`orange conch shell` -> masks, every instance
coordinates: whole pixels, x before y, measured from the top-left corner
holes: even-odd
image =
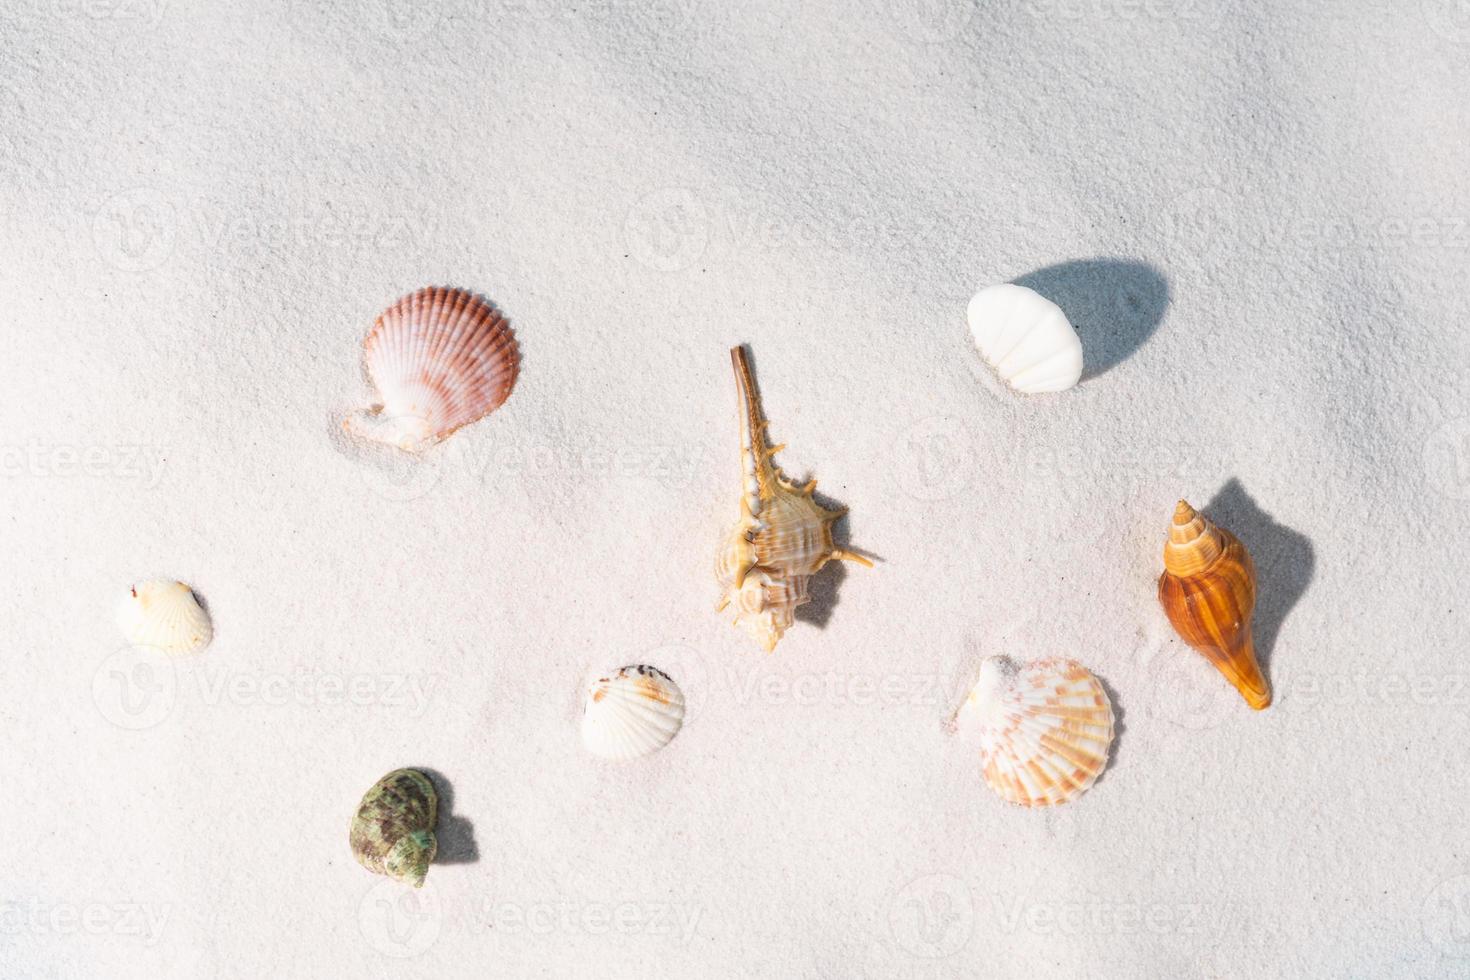
[[[866,558],[834,547],[831,525],[846,512],[826,510],[813,499],[815,479],[800,488],[786,480],[772,458],[783,446],[769,447],[765,434],[767,424],[744,349],[738,346],[730,351],[741,403],[742,471],[741,519],[725,534],[716,557],[715,572],[721,591],[718,611],[734,603],[736,624],[741,625],[770,653],[794,621],[795,608],[810,601],[808,582],[830,559],[846,559],[872,567]]]
[[[1252,560],[1240,541],[1196,512],[1186,501],[1178,502],[1163,554],[1165,569],[1159,580],[1159,599],[1173,627],[1188,644],[1203,654],[1234,685],[1252,709],[1261,710],[1271,704],[1271,693],[1256,658],[1251,633],[1251,619],[1255,603],[1256,573]]]

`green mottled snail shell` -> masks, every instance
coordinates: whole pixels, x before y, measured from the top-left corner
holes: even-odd
[[[425,774],[417,770],[405,768],[393,771],[382,778],[364,795],[350,828],[350,846],[357,861],[368,870],[422,888],[428,868],[438,848],[434,832],[437,821],[438,798],[433,784]]]

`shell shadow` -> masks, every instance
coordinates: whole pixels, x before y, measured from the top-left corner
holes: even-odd
[[[474,838],[473,825],[467,818],[453,814],[454,791],[452,783],[440,772],[430,767],[413,766],[428,777],[438,793],[439,801],[438,823],[435,831],[438,847],[433,863],[447,865],[476,863],[479,859],[478,847]]]
[[[794,615],[796,620],[823,629],[828,624],[837,605],[839,588],[849,573],[848,561],[834,560],[828,562],[809,582],[810,602],[797,607]],[[851,547],[847,515],[833,525],[833,546],[860,554],[877,565],[883,561],[881,557],[865,549]],[[830,510],[842,509],[840,504],[817,489],[812,498],[821,506]]]
[[[1060,306],[1080,336],[1084,354],[1083,381],[1099,376],[1136,352],[1157,329],[1171,300],[1167,280],[1157,268],[1141,262],[1119,259],[1072,260],[1039,269],[1011,281],[1035,291]]]
[[[1093,672],[1108,698],[1113,712],[1113,739],[1108,759],[1102,771],[1096,778],[1094,785],[1105,780],[1116,766],[1122,747],[1127,729],[1125,721],[1126,712],[1113,685],[1097,673]]]
[[[1270,664],[1278,635],[1285,618],[1307,590],[1314,575],[1315,551],[1310,538],[1275,521],[1258,507],[1237,479],[1232,478],[1203,509],[1209,519],[1235,534],[1247,548],[1257,572],[1257,598],[1253,632],[1257,657],[1269,683],[1271,675]]]

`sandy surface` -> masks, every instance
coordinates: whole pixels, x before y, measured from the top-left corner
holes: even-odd
[[[1470,17],[1451,0],[1336,5],[1072,0],[1016,4],[515,2],[199,4],[22,0],[0,10],[0,181],[5,641],[0,749],[0,974],[7,977],[646,976],[1464,976],[1470,969],[1470,876],[1465,522],[1469,512]],[[507,406],[411,468],[341,442],[335,419],[367,400],[358,345],[381,307],[427,282],[465,285],[496,299],[518,328],[525,370]],[[882,562],[824,575],[819,603],[769,658],[712,612],[711,548],[737,506],[736,418],[727,347],[748,342],[785,465],[852,509],[842,537]],[[974,750],[940,732],[984,655],[1073,655],[1105,678],[1122,718],[1112,766],[1087,797],[1053,814],[1007,808],[982,785]],[[1153,595],[1164,527],[1180,495],[1237,532],[1260,566],[1259,640],[1277,702],[1257,715],[1169,631]],[[963,309],[976,286],[1027,282],[1063,303],[1087,346],[1087,378],[1066,395],[1023,401],[998,388],[968,345]],[[362,871],[347,852],[347,819],[374,779],[405,764],[430,768],[449,795],[442,859],[417,896]],[[669,748],[635,765],[598,764],[578,740],[581,684],[602,670],[640,661],[671,672],[689,696],[688,724]],[[198,658],[157,662],[123,648],[112,607],[130,581],[161,574],[192,582],[214,613],[217,640]]]

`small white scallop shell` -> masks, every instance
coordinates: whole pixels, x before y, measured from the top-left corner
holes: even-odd
[[[679,688],[669,676],[649,665],[625,666],[611,676],[602,678],[590,685],[583,716],[582,733],[584,744],[594,754],[604,758],[622,760],[646,755],[666,745],[679,732],[684,715],[684,698]]]
[[[968,320],[973,340],[980,353],[1001,378],[1015,390],[1026,394],[1063,391],[1072,387],[1080,380],[1083,367],[1083,350],[1078,336],[1058,306],[1027,287],[1008,283],[988,287],[977,292],[968,305]]]
[[[1098,679],[1074,660],[1043,659],[1016,670],[1004,658],[994,657],[985,660],[977,683],[955,717],[955,729],[978,739],[985,781],[1003,800],[1025,806],[1048,806],[1070,801],[1088,789],[1105,768],[1113,736],[1113,712],[1107,695]]]
[[[133,585],[118,607],[117,622],[127,641],[132,645],[154,647],[173,654],[184,654],[202,650],[212,639],[212,625],[209,617],[188,586],[176,581],[159,579]]]
[[[410,451],[421,450],[497,409],[508,397],[518,375],[520,359],[517,343],[509,324],[493,305],[466,289],[427,287],[398,300],[380,315],[364,342],[366,368],[382,402],[376,409],[351,415],[343,422],[350,432]]]

